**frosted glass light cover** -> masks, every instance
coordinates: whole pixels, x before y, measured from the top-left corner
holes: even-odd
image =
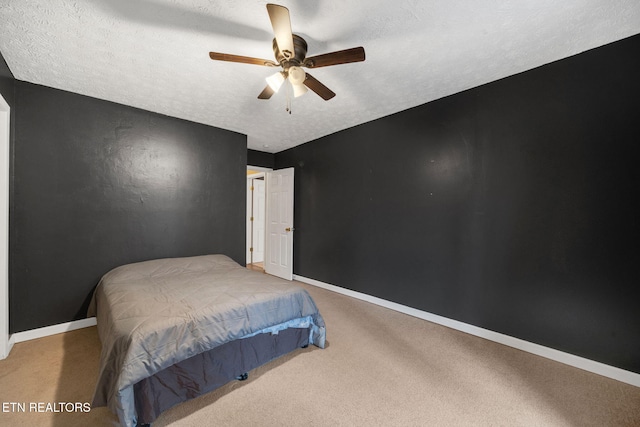
[[[278,91],[284,82],[285,80],[284,73],[282,72],[278,72],[266,78],[266,82],[271,88],[274,92],[278,92]]]
[[[302,84],[292,84],[294,96],[296,98],[305,94],[308,90],[306,86]]]

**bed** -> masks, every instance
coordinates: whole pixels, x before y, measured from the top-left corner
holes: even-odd
[[[103,276],[94,292],[87,316],[96,316],[99,336],[102,346],[99,374],[93,401],[94,406],[106,406],[117,415],[121,424],[127,427],[152,423],[161,412],[176,404],[213,390],[235,379],[244,379],[250,370],[296,349],[310,344],[324,349],[326,333],[324,321],[310,295],[302,288],[290,282],[243,267],[225,255],[217,255],[162,259],[125,265],[114,269]]]

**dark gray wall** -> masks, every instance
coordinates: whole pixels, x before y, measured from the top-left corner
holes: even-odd
[[[0,51],[0,93],[4,99],[9,105],[11,109],[10,116],[10,139],[9,143],[10,147],[9,196],[9,218],[13,218],[13,207],[12,202],[14,197],[13,194],[13,159],[12,154],[14,150],[15,140],[15,91],[16,81],[4,58]],[[13,231],[10,226],[9,235],[9,240],[13,239]],[[9,270],[12,262],[11,252],[9,255]],[[11,299],[11,293],[8,298]]]
[[[640,268],[640,214],[637,201],[640,184],[640,126],[637,103],[640,98],[640,35],[375,121],[276,154],[276,167],[296,167],[294,265],[296,274],[348,288],[628,370],[640,373]]]
[[[0,51],[0,93],[4,99],[9,105],[11,109],[10,118],[10,143],[11,151],[13,150],[15,131],[15,91],[16,81],[4,58]],[[13,196],[13,180],[12,173],[10,173],[10,192],[9,196],[11,200]],[[11,157],[10,162],[10,169],[13,170],[13,160]]]
[[[10,326],[12,333],[83,318],[93,289],[102,275],[117,265],[156,258],[224,253],[243,264],[245,255],[246,136],[84,96],[18,81],[16,93],[15,193],[12,216]]]
[[[274,169],[275,164],[275,154],[271,153],[262,152],[254,150],[247,150],[247,165],[253,166],[257,166]]]
[[[7,103],[11,106],[13,105],[14,94],[14,90],[15,82],[14,77],[0,51],[0,92]]]

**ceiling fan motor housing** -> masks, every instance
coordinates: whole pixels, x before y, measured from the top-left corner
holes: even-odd
[[[307,51],[308,46],[306,41],[301,37],[295,34],[292,34],[293,38],[294,52],[292,57],[287,58],[284,53],[280,51],[275,38],[273,40],[273,49],[276,60],[284,69],[286,71],[289,67],[294,66],[298,66],[302,65],[306,57]]]

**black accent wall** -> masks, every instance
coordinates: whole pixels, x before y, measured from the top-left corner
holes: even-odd
[[[11,106],[13,105],[15,80],[13,75],[0,51],[0,93],[8,104]]]
[[[264,167],[273,169],[275,165],[275,154],[271,153],[262,152],[254,150],[247,150],[247,165],[254,166]]]
[[[640,96],[640,35],[350,129],[276,154],[276,168],[296,167],[294,259],[295,273],[632,371],[640,374],[640,268],[640,215],[637,198],[640,185],[638,100]]]
[[[4,99],[9,105],[11,109],[10,116],[10,142],[11,150],[13,150],[15,127],[15,110],[14,106],[15,104],[15,91],[16,81],[4,58],[0,51],[0,93]],[[10,172],[10,200],[13,196],[12,194],[13,182],[12,174]],[[13,169],[13,161],[11,157],[10,162],[10,169]]]
[[[1,52],[0,53],[0,93],[11,109],[10,114],[10,139],[9,143],[10,147],[9,196],[9,217],[12,218],[13,214],[12,210],[13,190],[13,159],[11,155],[13,152],[14,147],[15,125],[15,101],[14,103],[16,81]],[[9,235],[9,239],[11,240],[13,233],[13,231],[10,226]],[[10,270],[11,255],[9,255],[9,268]],[[7,173],[3,169],[0,173]],[[9,294],[9,299],[12,297]]]
[[[242,264],[245,260],[246,139],[243,135],[67,92],[18,81],[16,89],[15,196],[13,200],[10,293],[10,330],[16,332],[84,318],[91,293],[102,275],[115,266],[154,258],[188,256],[223,252]]]

